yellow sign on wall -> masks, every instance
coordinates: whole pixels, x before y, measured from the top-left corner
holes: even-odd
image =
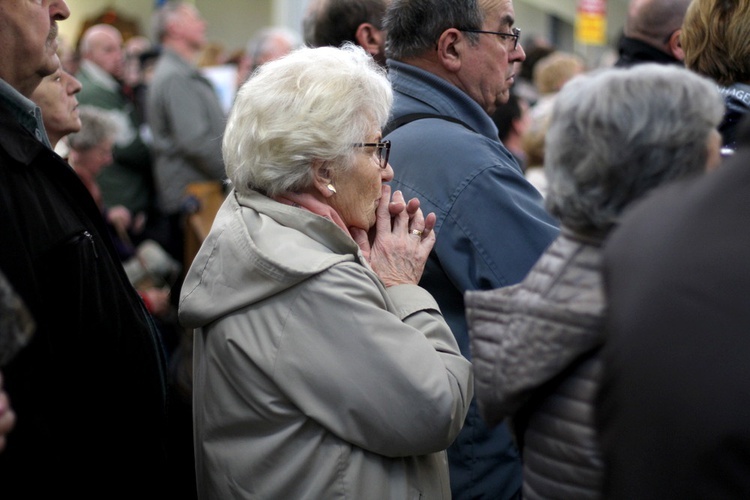
[[[583,44],[592,45],[606,45],[606,0],[579,0],[577,5],[576,26],[576,41]]]

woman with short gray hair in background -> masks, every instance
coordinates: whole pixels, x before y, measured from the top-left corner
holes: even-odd
[[[604,322],[607,308],[601,271],[603,242],[627,207],[661,184],[698,175],[718,165],[721,138],[717,130],[724,109],[717,90],[710,81],[685,69],[645,63],[637,69],[610,69],[579,76],[568,82],[557,96],[546,138],[545,170],[550,181],[545,207],[562,222],[562,231],[521,284],[489,291],[466,292],[466,302],[478,402],[483,417],[492,425],[512,417],[523,460],[523,494],[525,499],[601,499],[603,463],[595,428],[594,404],[601,378],[600,348],[605,341]]]

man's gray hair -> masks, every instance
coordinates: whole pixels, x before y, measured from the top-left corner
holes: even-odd
[[[393,0],[387,9],[384,20],[384,27],[387,32],[386,57],[401,61],[420,56],[426,52],[435,49],[436,43],[443,32],[449,28],[468,29],[481,29],[484,21],[484,14],[478,0]],[[473,43],[478,43],[478,33],[466,33],[467,38]]]
[[[691,0],[631,0],[623,32],[626,36],[642,40],[656,46],[663,46],[667,44],[668,37],[674,32],[680,28]]]
[[[300,36],[296,31],[284,26],[270,26],[262,29],[248,41],[245,52],[253,61],[265,57],[269,52],[273,52],[278,39],[280,38],[286,41],[293,50],[299,48],[302,44],[302,40]]]
[[[151,20],[151,26],[152,40],[157,44],[163,41],[166,34],[168,24],[169,24],[174,17],[186,3],[184,0],[168,0],[154,11]]]
[[[607,231],[614,225],[624,208],[653,188],[667,181],[698,174],[705,170],[708,156],[708,141],[711,131],[715,131],[723,116],[724,106],[715,84],[709,80],[683,68],[667,65],[645,64],[633,69],[606,69],[578,76],[566,83],[556,98],[549,128],[546,135],[545,170],[549,184],[545,202],[547,209],[567,226],[580,231]]]
[[[373,129],[384,125],[389,117],[393,96],[386,74],[361,47],[346,43],[342,48],[325,47],[317,48],[303,47],[279,59],[266,63],[240,88],[228,120],[223,140],[223,156],[227,174],[238,193],[254,189],[272,196],[285,192],[301,191],[311,187],[313,180],[312,164],[316,160],[326,161],[330,169],[344,171],[351,167],[355,152],[354,143],[364,142]]]
[[[93,49],[92,39],[96,38],[103,33],[108,33],[122,40],[122,35],[119,29],[114,26],[107,24],[99,24],[89,27],[82,35],[79,44],[79,51],[82,56],[88,55]]]

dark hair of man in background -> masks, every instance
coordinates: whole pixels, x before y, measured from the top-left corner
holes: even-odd
[[[378,31],[383,31],[383,17],[388,4],[388,0],[311,0],[307,14],[303,20],[303,37],[306,44],[314,47],[327,46],[338,46],[347,41],[355,43],[368,49],[362,41],[361,36],[358,32],[363,23],[369,23]],[[372,50],[368,50],[379,64],[384,65],[385,61],[384,49],[374,54]]]

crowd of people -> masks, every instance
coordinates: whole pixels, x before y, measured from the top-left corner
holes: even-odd
[[[154,9],[151,34],[125,39],[113,24],[95,24],[82,32],[74,58],[59,51],[57,25],[71,15],[66,0],[0,1],[0,229],[5,238],[0,249],[0,498],[132,498],[141,495],[186,499],[270,498],[449,499],[746,498],[750,493],[745,359],[750,319],[742,297],[750,285],[743,258],[750,138],[750,0],[631,0],[613,65],[593,68],[580,56],[519,30],[512,0],[309,0],[299,31],[270,25],[252,36],[239,57],[228,111],[209,71],[206,21],[192,1],[167,0]],[[196,184],[215,186],[222,203],[196,253],[187,256],[187,220],[199,202],[189,191]]]

